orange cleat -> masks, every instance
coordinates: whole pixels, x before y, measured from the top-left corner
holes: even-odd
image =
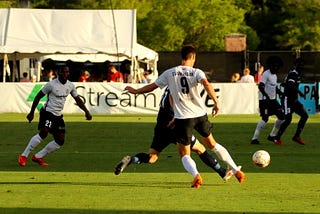
[[[202,184],[203,183],[202,178],[200,175],[201,174],[197,174],[194,178],[194,180],[192,182],[192,186],[190,187],[195,188],[200,188],[200,187]]]
[[[306,144],[302,139],[301,137],[293,137],[292,139],[293,141],[299,143],[297,144],[306,145]]]
[[[37,163],[41,166],[48,166],[48,164],[44,162],[43,158],[36,158],[34,154],[32,157],[32,161]]]
[[[245,173],[240,170],[236,172],[235,176],[239,182],[240,183],[244,182],[244,181],[246,178]]]
[[[26,166],[26,162],[27,158],[26,156],[22,156],[22,155],[18,157],[18,161],[19,165],[25,167]]]
[[[274,142],[274,144],[281,146],[282,145],[282,141],[279,139],[275,139]]]

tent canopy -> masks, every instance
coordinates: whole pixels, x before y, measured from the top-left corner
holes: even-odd
[[[126,57],[129,58],[138,56],[141,46],[137,44],[136,19],[136,10],[64,10],[8,8],[10,9],[0,9],[0,51],[1,55],[8,54],[9,59],[34,58],[50,54],[106,54],[112,56]]]
[[[122,56],[119,56],[107,54],[102,54],[98,53],[100,54],[55,54],[47,55],[40,57],[40,61],[43,61],[47,59],[51,59],[55,61],[65,61],[70,60],[74,62],[84,62],[88,61],[94,63],[101,63],[107,61],[107,60],[113,62],[119,61],[123,61],[128,58],[126,54]],[[146,47],[139,44],[138,43],[135,50],[133,50],[133,56],[137,56],[138,60],[147,61],[152,60],[157,61],[158,59],[158,53]]]

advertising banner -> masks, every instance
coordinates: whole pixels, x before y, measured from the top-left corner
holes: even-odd
[[[159,102],[163,91],[159,88],[150,93],[137,95],[130,94],[123,90],[127,85],[123,83],[103,83],[94,82],[90,83],[75,83],[78,93],[85,103],[85,104],[92,114],[156,114],[159,107]],[[255,84],[243,83],[214,83],[213,86],[216,92],[221,105],[221,114],[253,114],[258,113],[258,89]],[[36,95],[45,83],[2,83],[0,86],[0,92],[1,96],[0,103],[0,112],[24,113],[28,113]],[[74,100],[69,96],[64,108],[63,113],[83,113],[76,105]],[[203,88],[201,95],[206,106],[208,114],[211,114],[213,103]],[[38,106],[38,110],[45,103],[46,97],[43,97]],[[133,84],[132,86],[137,88],[143,86],[143,84]]]

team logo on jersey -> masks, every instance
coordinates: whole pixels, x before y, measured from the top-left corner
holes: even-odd
[[[44,85],[45,84],[35,84],[26,101],[29,102],[33,102],[36,96],[41,89]],[[47,95],[42,98],[37,106],[38,112],[42,107],[44,103],[45,103],[47,99]]]

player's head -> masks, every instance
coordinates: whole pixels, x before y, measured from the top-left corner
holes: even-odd
[[[182,47],[181,52],[181,56],[182,60],[189,60],[193,58],[194,56],[195,58],[196,53],[196,49],[191,45],[186,45]]]
[[[281,57],[275,56],[272,56],[268,57],[268,58],[266,63],[270,71],[270,72],[274,74],[278,72],[278,71],[283,65],[283,63],[281,59],[279,58]]]
[[[65,84],[67,81],[69,77],[69,71],[70,73],[69,68],[68,66],[64,66],[60,68],[58,72],[58,76],[59,80],[62,84]]]
[[[296,58],[294,63],[296,71],[297,70],[300,74],[301,72],[301,71],[304,65],[304,63],[302,59],[303,58],[298,57],[300,58]]]

